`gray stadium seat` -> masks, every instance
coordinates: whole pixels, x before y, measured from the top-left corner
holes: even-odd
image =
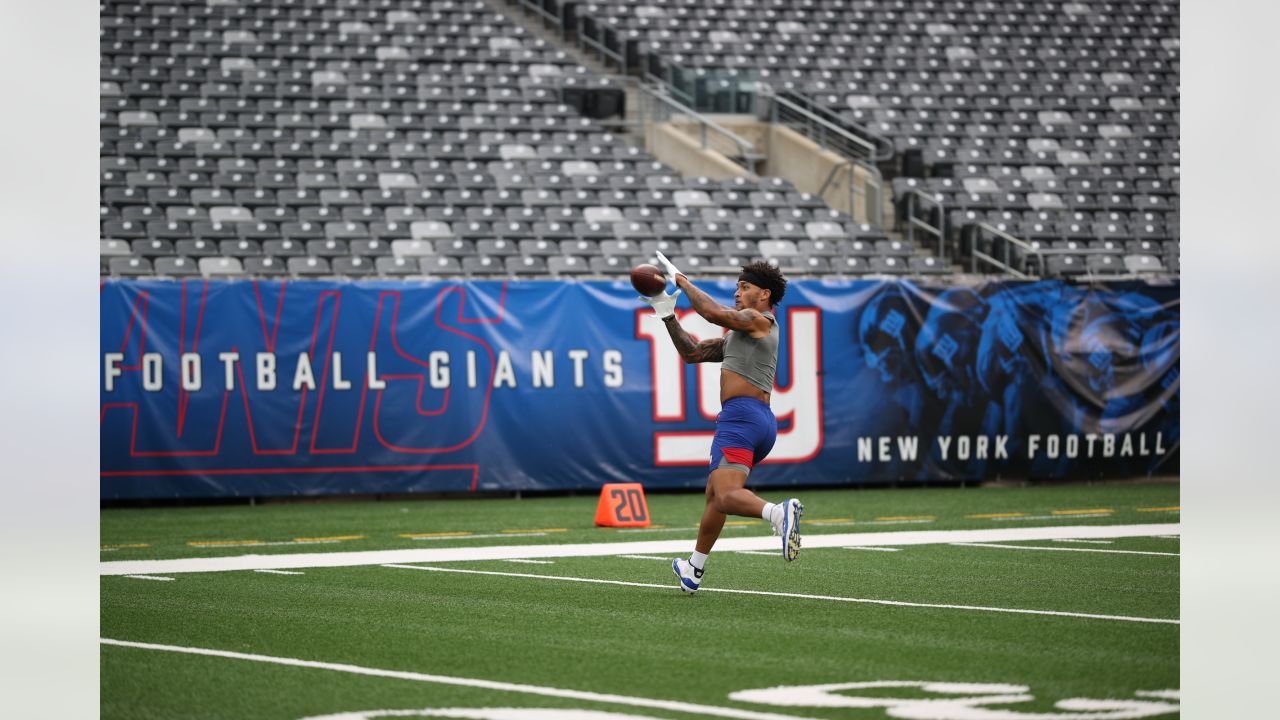
[[[415,258],[381,256],[374,258],[375,269],[378,275],[389,277],[404,276],[413,276],[421,273],[419,265]]]
[[[245,270],[240,259],[233,257],[207,257],[198,259],[198,266],[200,274],[206,277],[235,276],[244,274]]]
[[[200,275],[200,271],[195,261],[191,258],[179,256],[165,256],[156,258],[153,262],[153,270],[156,275],[167,277],[196,277]]]
[[[462,257],[461,262],[461,269],[468,275],[501,275],[506,273],[507,269],[502,258],[497,258],[485,256],[473,256]],[[516,257],[507,259],[521,259]]]
[[[432,257],[423,257],[419,258],[419,268],[423,274],[432,275],[459,275],[463,274],[463,269],[460,261],[456,257],[442,256],[436,256]]]
[[[298,277],[315,277],[328,276],[332,274],[329,262],[326,258],[310,256],[306,257],[290,257],[287,261],[288,274]]]
[[[371,277],[377,272],[373,263],[368,258],[358,257],[337,257],[332,259],[331,266],[333,274],[343,277]]]
[[[250,257],[244,259],[242,263],[245,274],[253,276],[262,276],[267,277],[284,275],[287,270],[286,266],[282,259],[273,257]]]
[[[554,256],[546,259],[547,269],[553,276],[586,274],[592,271],[588,262],[581,257],[575,256]]]
[[[1124,256],[1123,261],[1125,269],[1130,273],[1136,274],[1147,273],[1163,273],[1167,271],[1156,256],[1147,254],[1132,254]]]
[[[135,257],[110,257],[109,262],[109,271],[111,275],[124,277],[135,276],[147,276],[153,273],[151,262],[145,258]]]

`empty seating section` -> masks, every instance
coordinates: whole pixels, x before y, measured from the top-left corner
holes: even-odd
[[[824,272],[859,239],[868,259],[884,234],[860,225],[778,178],[721,180],[682,177],[563,102],[568,89],[609,85],[479,1],[168,0],[157,3],[108,2],[103,6],[101,46],[101,251],[104,275],[341,277],[448,275],[563,276],[618,273],[662,250],[694,267],[730,272],[753,258],[770,258],[796,272]]]
[[[1001,255],[1007,251],[996,234],[976,228],[981,222],[1021,239],[1033,237],[1050,246],[1069,239],[1114,240],[1123,248],[1114,252],[1088,244],[1073,263],[1051,263],[1051,269],[1152,268],[1123,260],[1139,253],[1176,272],[1179,234],[1179,5],[1169,1],[903,0],[593,0],[575,4],[582,32],[627,59],[628,70],[656,75],[708,100],[715,111],[743,111],[717,105],[717,86],[729,78],[766,83],[776,92],[798,96],[847,123],[888,139],[895,147],[894,190],[900,220],[910,194],[916,215],[948,229],[951,243]],[[1107,261],[1085,262],[1094,253],[1113,257]],[[1139,252],[1128,246],[1137,240],[1151,244]],[[566,0],[545,0],[551,8],[566,5]]]
[[[951,272],[950,263],[837,211],[780,178],[684,178],[600,124],[602,102],[583,100],[586,88],[621,89],[479,0],[106,0],[101,10],[100,101],[101,271],[111,276],[243,276],[346,277],[615,275],[661,251],[691,268],[722,273],[758,257],[806,274],[927,274]],[[891,139],[896,149],[894,192],[900,214],[909,195],[919,216],[947,226],[954,244],[996,255],[1027,272],[1094,275],[1178,272],[1178,7],[1162,2],[1070,3],[939,0],[604,0],[577,3],[543,0],[545,10],[587,18],[607,42],[651,72],[726,68],[806,97],[843,118]],[[1011,246],[979,223],[1035,244]]]

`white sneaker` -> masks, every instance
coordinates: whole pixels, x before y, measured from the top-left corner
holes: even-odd
[[[699,588],[704,571],[696,568],[687,561],[682,559],[675,559],[672,563],[672,569],[675,574],[680,580],[680,587],[682,591],[688,594],[694,594]]]
[[[800,518],[803,513],[803,506],[797,498],[790,498],[782,504],[782,512],[773,515],[781,515],[780,521],[775,527],[775,533],[782,536],[782,550],[784,558],[788,561],[793,561],[798,555],[801,543],[799,524]]]

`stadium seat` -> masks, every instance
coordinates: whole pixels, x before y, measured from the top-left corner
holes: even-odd
[[[878,256],[870,258],[870,272],[878,274],[906,274],[910,269],[906,259],[901,257],[891,257]]]
[[[376,274],[375,264],[367,258],[355,256],[353,257],[334,257],[331,262],[331,268],[334,275],[342,277],[370,277]]]
[[[930,256],[913,256],[908,259],[908,267],[913,274],[931,275],[936,274],[946,274],[951,271],[947,264],[937,258]]]
[[[1131,254],[1124,256],[1123,261],[1126,271],[1133,274],[1152,273],[1163,273],[1167,271],[1156,256],[1147,254]]]
[[[435,256],[433,257],[423,257],[419,258],[419,267],[422,273],[428,275],[459,275],[463,274],[463,268],[458,258],[446,256]]]
[[[205,277],[237,276],[244,274],[245,270],[240,259],[233,257],[205,257],[198,260],[199,273]]]
[[[831,263],[832,270],[837,273],[858,274],[865,274],[871,272],[869,260],[863,257],[851,256],[841,256],[832,258]]]
[[[163,277],[196,277],[200,275],[200,270],[193,259],[181,256],[166,256],[156,258],[153,262],[153,272],[157,275]]]
[[[592,269],[586,260],[577,256],[554,256],[546,259],[547,267],[548,271],[554,276],[567,275],[577,275],[592,272]]]
[[[1052,277],[1064,276],[1081,275],[1087,272],[1086,264],[1081,257],[1069,255],[1055,255],[1047,257],[1046,263],[1045,274]]]
[[[147,276],[153,273],[151,262],[145,258],[135,257],[111,257],[108,264],[110,275],[123,277],[136,276]]]
[[[309,256],[307,257],[291,257],[287,259],[287,265],[288,273],[296,277],[317,277],[328,276],[332,274],[329,262],[326,258]]]
[[[421,271],[418,263],[414,258],[381,256],[374,258],[374,266],[378,275],[386,277],[399,277],[419,275]]]
[[[501,275],[507,273],[507,268],[502,259],[485,256],[472,255],[461,258],[461,271],[468,275]],[[521,258],[506,258],[517,260]]]

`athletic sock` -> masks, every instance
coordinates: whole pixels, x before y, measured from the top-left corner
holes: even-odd
[[[691,555],[689,559],[689,562],[696,570],[701,571],[705,568],[705,565],[708,555],[695,550]]]
[[[766,502],[761,515],[766,521],[772,522],[772,514],[774,510],[779,505],[772,503]]]

